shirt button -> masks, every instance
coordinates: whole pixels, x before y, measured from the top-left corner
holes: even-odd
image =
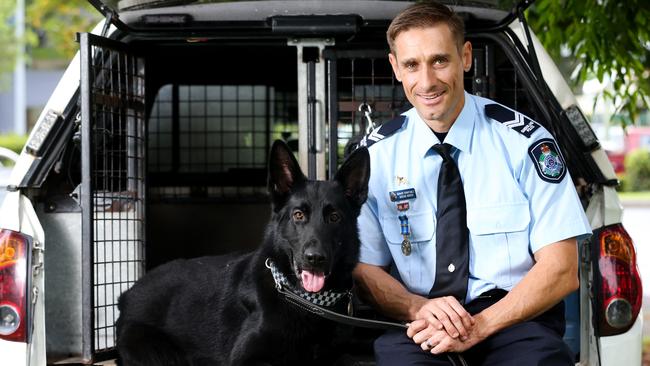
[[[455,266],[453,264],[453,263],[448,266],[448,271],[450,272],[454,272],[455,270]]]

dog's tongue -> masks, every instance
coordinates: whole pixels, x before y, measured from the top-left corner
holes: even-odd
[[[302,282],[303,286],[306,291],[311,292],[317,292],[321,290],[324,285],[325,277],[323,272],[315,272],[304,270],[301,272]]]

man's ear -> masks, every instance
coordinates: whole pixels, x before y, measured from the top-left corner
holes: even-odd
[[[389,61],[392,67],[396,79],[400,82],[401,82],[401,74],[399,68],[398,62],[396,56],[392,53],[394,52],[390,52],[388,55]]]
[[[351,203],[356,207],[360,209],[367,198],[368,192],[368,184],[370,176],[370,159],[368,151],[366,147],[359,147],[350,155],[342,165],[336,174],[335,179],[343,188],[346,196]]]
[[[305,182],[306,178],[302,172],[296,159],[286,143],[280,140],[276,140],[273,144],[270,153],[268,177],[267,187],[272,199],[273,207],[276,211],[285,203],[286,199],[293,188]]]
[[[471,42],[467,41],[466,41],[463,46],[461,56],[462,56],[464,71],[467,72],[471,69],[473,56],[472,58],[472,46]]]

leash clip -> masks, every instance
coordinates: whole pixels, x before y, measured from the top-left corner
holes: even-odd
[[[267,258],[265,261],[265,266],[271,271],[273,279],[274,279],[276,289],[279,291],[283,290],[282,289],[282,285],[280,281],[277,276],[273,273],[273,266],[270,258]]]

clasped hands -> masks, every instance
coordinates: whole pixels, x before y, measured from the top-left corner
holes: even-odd
[[[457,299],[451,296],[428,299],[420,308],[416,315],[415,320],[410,323],[407,332],[408,336],[425,351],[429,351],[434,354],[439,354],[449,352],[463,352],[482,340],[475,328],[476,319],[467,312]]]

